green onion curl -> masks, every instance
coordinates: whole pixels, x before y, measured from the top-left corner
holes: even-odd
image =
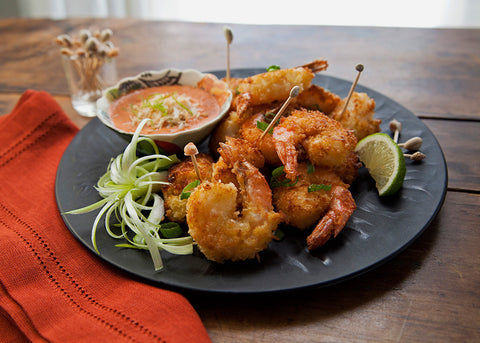
[[[140,136],[141,130],[150,119],[144,119],[138,126],[130,142],[123,152],[109,162],[106,173],[99,178],[95,187],[102,199],[93,204],[77,209],[66,212],[65,214],[80,214],[100,209],[92,225],[91,240],[95,251],[99,253],[96,238],[97,229],[101,218],[105,216],[104,224],[107,234],[116,239],[125,239],[127,243],[117,244],[118,247],[142,249],[148,250],[152,259],[155,271],[163,268],[163,263],[160,253],[160,249],[171,253],[184,255],[193,253],[193,240],[190,236],[180,237],[184,233],[180,226],[166,226],[161,223],[164,218],[164,201],[158,194],[161,186],[167,184],[167,171],[170,166],[179,162],[177,155],[167,156],[160,154],[157,146],[152,139]],[[152,146],[154,154],[140,157],[136,155],[137,143],[143,140]],[[112,224],[112,216],[115,220],[116,224]]]

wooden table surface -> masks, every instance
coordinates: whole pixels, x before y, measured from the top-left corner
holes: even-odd
[[[417,115],[432,131],[440,143],[448,163],[448,189],[443,208],[428,229],[406,250],[389,262],[363,275],[334,286],[277,296],[239,296],[216,298],[188,295],[214,342],[480,342],[480,116],[480,29],[434,29],[309,26],[270,26],[230,25],[234,33],[231,55],[231,68],[262,68],[275,64],[285,67],[300,65],[318,58],[326,58],[331,65],[325,74],[351,80],[355,77],[354,65],[360,62],[366,66],[359,83],[376,90],[400,103]],[[49,91],[79,128],[89,121],[77,115],[72,108],[57,46],[52,41],[58,34],[87,27],[110,28],[114,31],[114,41],[121,51],[117,61],[120,77],[135,75],[141,71],[166,67],[191,68],[207,71],[226,69],[225,42],[221,24],[142,21],[129,19],[90,20],[80,19],[63,21],[2,19],[0,23],[0,114],[8,114],[25,89]]]

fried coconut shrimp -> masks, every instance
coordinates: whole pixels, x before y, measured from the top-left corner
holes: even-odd
[[[291,90],[294,86],[300,86],[300,93],[309,87],[316,72],[324,70],[329,66],[326,60],[318,60],[304,66],[293,68],[271,71],[255,75],[244,79],[237,84],[237,90],[240,94],[237,103],[243,101],[242,94],[248,94],[248,101],[251,106],[270,103],[276,101],[283,101],[288,97]]]
[[[354,150],[357,143],[357,139],[351,130],[344,129],[340,123],[317,111],[298,110],[294,110],[290,116],[281,119],[281,122],[273,129],[273,139],[276,151],[285,168],[285,173],[289,179],[294,180],[298,174],[298,157],[301,152],[305,150],[306,155],[313,165],[318,166],[323,166],[331,169],[341,177],[343,181],[349,184],[356,178],[360,165],[356,154]]]
[[[292,101],[291,107],[300,108],[304,108],[321,111],[327,115],[330,115],[338,106],[342,99],[337,95],[317,85],[312,84],[310,87],[301,93]]]
[[[229,81],[229,86],[234,96],[231,109],[227,115],[219,124],[212,133],[209,145],[210,152],[215,155],[220,142],[224,142],[226,136],[235,137],[239,137],[239,132],[242,124],[252,116],[269,108],[281,105],[288,97],[292,88],[296,86],[300,86],[300,92],[309,90],[307,95],[303,98],[306,104],[308,105],[316,101],[315,109],[319,106],[319,102],[324,103],[333,110],[332,100],[326,95],[326,92],[319,92],[317,88],[310,89],[312,85],[311,83],[316,73],[327,69],[328,65],[327,61],[323,60],[317,60],[305,65],[293,68],[276,70],[263,73],[244,78],[231,78]],[[320,106],[324,111],[323,106]]]
[[[374,99],[369,98],[367,94],[354,92],[351,97],[346,110],[342,116],[342,112],[346,99],[344,99],[338,103],[336,107],[329,116],[334,119],[340,122],[345,128],[353,130],[358,140],[359,140],[369,135],[380,131],[380,126],[381,120],[373,118],[375,107],[375,103]]]
[[[237,187],[239,186],[236,175],[233,173],[232,169],[235,161],[247,161],[255,167],[259,169],[263,168],[265,161],[264,157],[256,147],[251,143],[242,139],[230,137],[226,137],[225,143],[220,143],[220,147],[218,150],[220,157],[213,167],[212,180],[224,183],[233,183]]]
[[[241,128],[244,122],[259,112],[265,112],[271,109],[272,105],[270,104],[254,106],[250,106],[244,103],[242,106],[231,110],[228,114],[217,126],[212,133],[209,144],[209,148],[212,154],[216,156],[216,150],[221,142],[225,142],[227,136],[237,138],[241,136],[240,133]]]
[[[186,217],[186,213],[187,199],[181,199],[180,195],[182,191],[188,184],[197,180],[197,176],[191,158],[188,158],[183,161],[171,167],[169,171],[167,180],[170,184],[166,186],[162,187],[162,191],[164,199],[164,203],[166,216],[169,220],[177,222],[184,222]],[[213,160],[208,154],[199,154],[196,157],[200,173],[202,180],[210,180],[212,176],[212,168]]]
[[[348,189],[340,186],[333,186],[331,192],[331,201],[329,205],[328,210],[317,225],[313,231],[307,238],[307,245],[310,250],[313,250],[321,246],[327,242],[331,236],[336,237],[344,227],[352,214],[356,210],[356,205],[351,194]]]
[[[272,165],[281,165],[281,162],[276,151],[272,136],[271,134],[265,135],[261,141],[260,137],[263,133],[263,131],[257,127],[257,122],[267,122],[265,115],[266,111],[262,111],[252,116],[248,119],[242,124],[240,132],[240,137],[249,142],[257,147],[264,157],[267,164]]]
[[[329,169],[323,168],[315,167],[313,171],[308,171],[307,163],[300,163],[297,168],[298,174],[297,182],[293,186],[283,187],[281,186],[273,188],[273,200],[275,208],[285,216],[285,220],[287,224],[300,229],[305,229],[315,225],[313,231],[307,238],[307,245],[310,250],[314,250],[327,242],[330,237],[336,237],[343,228],[350,217],[356,208],[355,203],[348,189],[348,185],[343,182],[338,176]]]
[[[274,236],[274,232],[281,220],[281,215],[273,211],[271,190],[264,176],[250,163],[246,161],[236,161],[232,169],[234,175],[239,186],[237,187],[232,183],[211,182],[209,181],[201,183],[190,196],[187,203],[187,223],[189,227],[189,233],[197,243],[200,250],[207,259],[221,263],[227,260],[237,261],[249,259],[256,257],[258,253],[266,248]],[[241,209],[238,206],[237,198],[240,191],[242,195]]]

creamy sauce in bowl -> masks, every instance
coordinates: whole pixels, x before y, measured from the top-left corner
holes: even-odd
[[[152,122],[142,128],[142,135],[151,138],[166,153],[173,154],[179,151],[190,142],[201,144],[208,136],[229,110],[233,97],[228,85],[211,73],[204,73],[191,69],[181,70],[173,68],[156,71],[146,71],[136,76],[122,79],[116,85],[105,90],[101,98],[97,100],[97,117],[106,126],[123,138],[130,141],[139,122],[144,118],[151,118]],[[149,154],[153,151],[143,151],[142,153]]]
[[[137,126],[143,119],[148,118],[153,119],[142,130],[142,134],[169,134],[183,131],[202,126],[207,122],[211,121],[219,115],[221,107],[217,98],[205,90],[200,88],[186,85],[167,85],[165,86],[153,87],[137,90],[124,95],[114,101],[110,104],[109,111],[110,117],[115,127],[123,131],[130,132],[134,132]]]

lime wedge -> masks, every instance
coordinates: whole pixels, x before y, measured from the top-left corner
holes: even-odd
[[[382,133],[376,133],[366,137],[359,141],[355,149],[361,161],[366,167],[376,183],[376,187],[380,196],[386,196],[394,194],[402,187],[406,172],[405,158],[402,151],[389,135]]]

